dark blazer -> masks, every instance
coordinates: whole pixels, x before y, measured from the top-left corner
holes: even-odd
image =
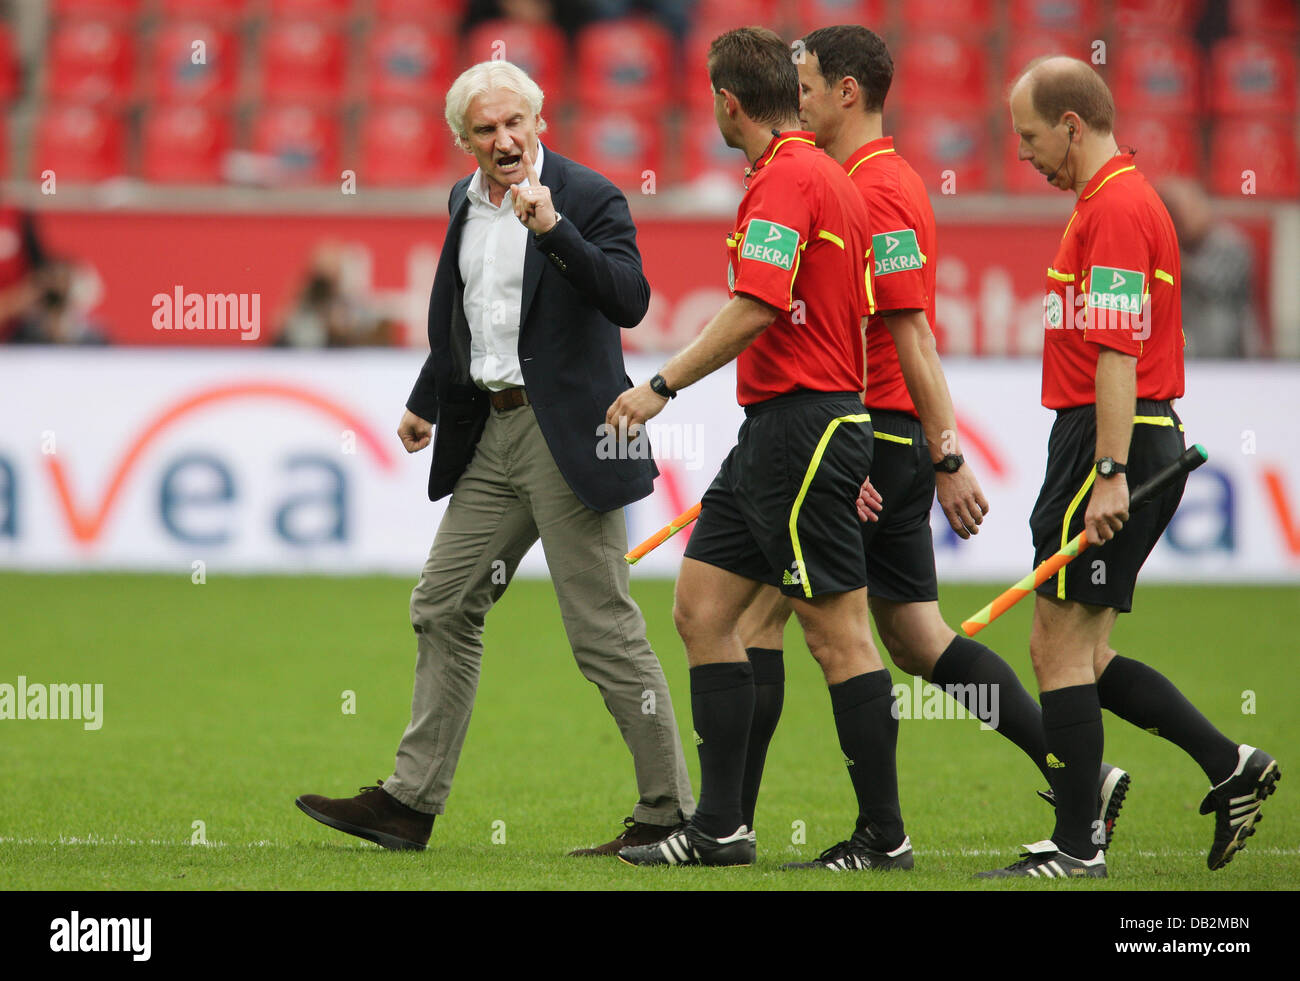
[[[619,328],[633,328],[643,319],[649,304],[649,286],[642,271],[633,222],[624,195],[604,177],[546,147],[540,181],[551,190],[552,202],[564,218],[545,236],[528,235],[524,266],[518,351],[525,385],[541,431],[562,475],[583,505],[601,512],[616,509],[650,494],[658,471],[652,459],[602,459],[597,455],[598,432],[610,404],[631,385],[624,366]],[[470,333],[463,309],[464,284],[459,271],[461,232],[469,204],[467,191],[472,175],[455,184],[449,198],[450,223],[432,289],[428,318],[429,355],[407,402],[407,409],[435,426],[428,497],[435,501],[450,493],[471,459],[489,413],[487,395],[469,378]]]

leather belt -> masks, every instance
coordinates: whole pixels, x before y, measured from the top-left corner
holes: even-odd
[[[489,400],[493,408],[504,411],[518,408],[530,404],[524,387],[517,387],[488,392]]]

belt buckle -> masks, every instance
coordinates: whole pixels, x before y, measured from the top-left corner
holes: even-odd
[[[529,404],[526,389],[522,387],[514,387],[490,393],[490,401],[498,411],[508,411],[522,407]]]

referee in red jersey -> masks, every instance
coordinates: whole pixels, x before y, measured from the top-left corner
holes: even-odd
[[[1235,743],[1217,730],[1161,673],[1113,651],[1108,639],[1118,613],[1130,611],[1138,572],[1178,506],[1186,478],[1134,514],[1129,514],[1129,481],[1138,486],[1184,451],[1182,425],[1171,403],[1184,395],[1179,249],[1171,219],[1153,188],[1135,167],[1132,153],[1121,153],[1113,133],[1115,109],[1111,92],[1088,64],[1061,56],[1031,61],[1009,94],[1013,126],[1020,139],[1019,154],[1054,186],[1079,198],[1046,275],[1042,403],[1057,414],[1049,439],[1045,480],[1030,520],[1037,561],[1043,561],[1084,529],[1095,549],[1038,589],[1029,648],[1039,686],[1057,820],[1051,838],[1029,845],[1019,862],[983,876],[1106,877],[1101,830],[1094,827],[1096,783],[1103,745],[1102,708],[1177,744],[1201,766],[1212,785],[1200,812],[1217,814],[1208,868],[1221,869],[1245,843],[1278,776],[1277,762],[1261,750]]]
[[[822,148],[845,169],[866,204],[872,226],[876,312],[866,320],[867,372],[864,399],[875,435],[871,481],[882,503],[878,520],[862,523],[870,608],[883,644],[898,667],[947,691],[968,710],[1018,746],[1047,779],[1050,774],[1039,706],[1008,663],[983,644],[955,633],[940,614],[930,515],[936,496],[954,531],[964,539],[976,533],[989,507],[969,463],[962,458],[953,407],[931,328],[935,315],[936,223],[924,183],[883,132],[882,113],[895,68],[883,39],[863,26],[842,25],[817,29],[802,39],[800,119]],[[779,592],[767,587],[741,619],[741,635],[755,672],[756,706],[747,758],[744,792],[745,815],[751,827],[767,749],[780,715],[783,699],[783,633],[791,608]],[[789,869],[888,870],[898,865],[861,814],[852,834],[811,861],[786,864]],[[1097,815],[1111,832],[1127,789],[1128,775],[1104,763],[1098,780]]]
[[[871,463],[872,428],[859,396],[864,362],[860,322],[870,305],[870,226],[865,206],[842,168],[814,146],[813,134],[798,130],[798,77],[787,45],[769,29],[749,27],[716,38],[707,57],[716,119],[727,144],[743,150],[751,164],[747,189],[727,243],[731,299],[693,342],[647,383],[623,393],[608,411],[608,424],[639,424],[656,415],[676,392],[737,357],[737,396],[747,415],[734,446],[705,495],[677,582],[674,616],[690,665],[692,708],[701,765],[700,803],[687,826],[658,844],[622,849],[620,859],[636,865],[746,865],[756,858],[755,839],[742,814],[741,792],[755,699],[754,673],[737,631],[738,618],[765,582],[788,595],[828,684],[840,745],[853,761],[852,780],[860,809],[903,862],[912,858],[899,810],[894,762],[898,726],[890,678],[872,642],[868,620],[865,566],[856,500]]]

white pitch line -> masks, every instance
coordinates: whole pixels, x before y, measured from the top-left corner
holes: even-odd
[[[160,846],[205,848],[222,847],[231,847],[228,843],[221,841],[204,842],[196,844],[188,841],[166,840],[144,840],[117,838],[62,836],[56,840],[0,836],[0,845],[7,844],[46,846],[118,846],[122,845],[152,847]],[[261,847],[282,847],[281,843],[265,840],[237,843],[236,847],[256,848]]]
[[[236,847],[240,848],[297,847],[302,843],[264,840],[234,843],[215,841],[196,845],[187,841],[167,840],[143,840],[124,838],[103,838],[91,835],[86,837],[62,836],[57,840],[4,836],[0,836],[0,845],[10,844],[34,846],[114,846],[208,848]],[[1003,849],[915,849],[917,855],[945,858],[1006,856],[1015,850],[1013,845]],[[1205,850],[1173,849],[1156,851],[1148,850],[1126,852],[1121,844],[1119,857],[1134,855],[1143,858],[1176,858],[1203,857]],[[1277,857],[1300,857],[1300,848],[1252,847],[1244,851],[1245,855],[1265,855]],[[785,851],[797,855],[799,850],[788,846]]]

